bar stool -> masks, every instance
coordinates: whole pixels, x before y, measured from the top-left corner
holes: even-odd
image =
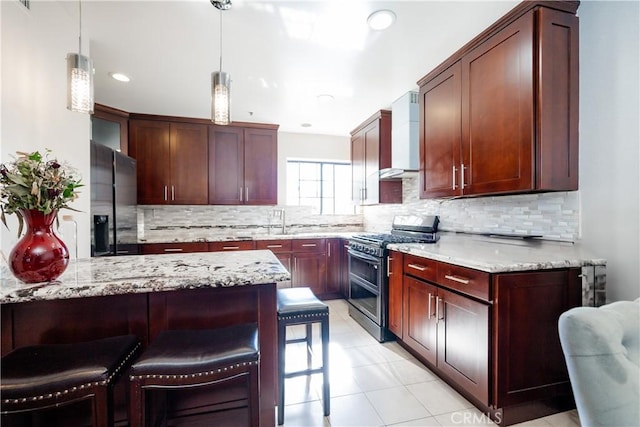
[[[323,396],[324,416],[328,416],[330,412],[329,356],[329,307],[319,300],[308,287],[277,289],[278,335],[278,407],[277,411],[278,425],[284,424],[285,378],[289,378],[320,373],[323,373]],[[308,354],[307,363],[307,369],[293,372],[286,372],[285,363],[286,344],[305,342]],[[311,364],[312,340],[312,326],[315,322],[321,325],[322,353],[322,367],[313,368]],[[305,338],[286,339],[286,328],[293,325],[306,325]]]
[[[257,324],[253,323],[206,330],[168,330],[160,333],[132,366],[130,370],[130,427],[147,426],[147,409],[145,392],[152,390],[173,390],[224,384],[231,380],[245,377],[247,384],[247,391],[250,426],[258,426],[260,413],[259,380],[259,352]]]
[[[132,335],[123,335],[85,342],[68,344],[38,345],[27,346],[16,349],[1,358],[1,380],[0,384],[1,412],[3,416],[57,407],[87,399],[91,399],[92,417],[92,425],[98,427],[113,426],[113,385],[118,375],[126,369],[141,346],[138,338]]]

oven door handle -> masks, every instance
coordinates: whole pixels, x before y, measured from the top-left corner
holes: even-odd
[[[381,259],[377,257],[369,255],[349,249],[348,254],[353,257],[364,261],[378,265],[382,264],[381,263]]]

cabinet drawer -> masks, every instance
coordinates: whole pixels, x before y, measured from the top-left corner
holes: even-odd
[[[254,250],[254,242],[245,240],[243,241],[237,241],[215,242],[209,242],[209,251],[222,251],[245,250]]]
[[[209,250],[207,242],[187,242],[185,243],[149,243],[140,245],[142,254],[152,254],[175,253],[207,252]]]
[[[411,275],[427,281],[436,281],[437,275],[437,262],[432,260],[408,254],[404,254],[403,270],[404,274]]]
[[[259,240],[255,242],[256,244],[256,249],[261,250],[270,250],[275,253],[291,252],[292,248],[292,244],[291,240]]]
[[[292,239],[292,252],[311,252],[324,253],[326,250],[326,244],[325,239]]]
[[[437,272],[437,283],[442,286],[447,288],[454,289],[460,292],[488,301],[490,300],[490,274],[482,271],[467,268],[444,263],[438,263]]]

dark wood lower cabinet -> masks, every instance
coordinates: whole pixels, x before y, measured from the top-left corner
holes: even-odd
[[[437,330],[438,338],[437,365],[439,370],[461,386],[480,401],[488,402],[489,368],[489,304],[477,301],[443,289],[438,289],[438,295],[436,300]]]
[[[2,356],[17,347],[34,344],[75,342],[123,334],[135,334],[140,338],[145,348],[161,331],[168,329],[203,329],[248,322],[258,322],[260,353],[261,426],[275,426],[276,352],[276,288],[274,284],[197,289],[138,294],[134,294],[29,302],[2,305]],[[197,390],[176,393],[158,401],[166,402],[171,425],[199,422],[203,425],[238,425],[238,421],[247,418],[247,407],[237,404],[246,397],[241,386],[232,385],[220,391],[209,390],[205,393]],[[85,413],[74,405],[47,414],[44,425],[58,425],[71,426],[89,424],[76,419],[80,413]],[[127,426],[127,375],[118,380],[115,390],[116,425]],[[179,417],[190,416],[179,423]],[[62,420],[58,424],[52,420]]]
[[[402,305],[390,303],[390,320],[402,317],[402,324],[394,326],[393,330],[406,348],[500,425],[509,425],[548,415],[574,407],[568,375],[559,339],[557,324],[560,314],[581,304],[581,282],[579,268],[491,274],[426,259],[420,265],[415,256],[404,254],[402,289]],[[391,297],[399,288],[390,280]]]
[[[403,334],[402,303],[403,305],[403,253],[390,250],[387,261],[387,272],[389,284],[389,330],[398,337],[402,338]]]

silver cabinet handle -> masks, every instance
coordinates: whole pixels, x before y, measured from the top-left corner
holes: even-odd
[[[432,293],[429,292],[428,295],[428,319],[431,319],[431,305],[432,297],[433,299]]]
[[[464,164],[461,164],[461,189],[464,189],[465,187],[465,168]]]
[[[421,271],[423,271],[427,270],[427,267],[421,266],[422,265],[412,264],[407,264],[408,267]]]
[[[302,244],[302,247],[315,247],[318,245],[314,243],[310,243],[308,244]]]
[[[236,250],[241,248],[238,246],[223,246],[222,250]]]
[[[166,185],[164,185],[163,198],[166,202],[168,199],[168,186]]]
[[[171,200],[174,201],[175,199],[175,188],[172,184],[171,189]]]
[[[444,303],[444,299],[437,297],[436,300],[436,319],[437,321],[441,320],[445,320],[445,316],[444,307],[443,305],[443,309],[441,311],[442,317],[440,317],[440,311],[439,306],[440,308],[440,303]]]
[[[247,203],[249,200],[249,194],[248,187],[249,186],[245,187],[245,197]]]
[[[165,247],[164,252],[181,252],[184,250],[181,248],[166,248]]]
[[[465,284],[469,284],[469,280],[450,275],[445,275],[444,277],[449,280],[454,281],[458,283]]]
[[[244,201],[243,200],[243,188],[241,187],[239,188],[240,202]]]
[[[454,164],[452,167],[452,189],[454,190],[457,188],[456,183],[457,168],[456,168]]]
[[[284,246],[280,244],[275,244],[273,245],[267,245],[267,248],[281,248]]]

